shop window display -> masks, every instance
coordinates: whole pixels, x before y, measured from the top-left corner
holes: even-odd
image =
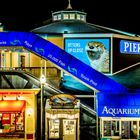
[[[11,113],[0,113],[0,137],[24,137],[24,112],[14,113],[15,112]]]
[[[104,136],[119,136],[119,121],[114,121],[116,120],[112,121],[104,121]]]
[[[56,119],[56,120],[51,119],[53,120],[49,120],[49,138],[59,138],[59,130],[60,120]]]

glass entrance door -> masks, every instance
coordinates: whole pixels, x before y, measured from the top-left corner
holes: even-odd
[[[67,120],[69,119],[64,119],[63,122],[63,140],[76,140],[76,120],[69,120],[71,119]]]
[[[138,130],[137,132],[138,128],[138,121],[123,121],[122,120],[121,125],[122,139],[137,139],[137,138]]]

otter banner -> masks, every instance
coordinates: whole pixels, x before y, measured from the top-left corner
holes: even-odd
[[[115,95],[103,93],[98,93],[100,94],[97,94],[98,105],[97,106],[97,115],[100,117],[140,117],[140,94],[138,93],[119,94],[113,94]]]
[[[65,48],[66,52],[70,53],[72,55],[80,60],[91,67],[100,72],[107,73],[111,72],[110,71],[110,38],[75,38],[77,39],[71,38],[65,38]]]

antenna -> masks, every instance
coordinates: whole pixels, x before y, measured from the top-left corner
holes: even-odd
[[[67,9],[72,9],[71,2],[71,0],[68,0],[68,4]]]

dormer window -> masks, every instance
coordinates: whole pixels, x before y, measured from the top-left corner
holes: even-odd
[[[70,14],[70,19],[75,19],[75,14]]]
[[[53,18],[54,21],[58,20],[57,19],[57,15],[54,15]]]
[[[63,14],[63,18],[65,19],[69,19],[69,15],[67,14]]]
[[[80,20],[80,14],[77,14],[77,19]]]
[[[76,11],[72,10],[73,11],[61,11],[52,13],[53,19],[53,21],[68,20],[77,20],[86,21],[86,14],[83,12]]]
[[[85,15],[81,15],[81,20],[85,21]]]
[[[58,14],[58,20],[61,20],[61,14]]]

